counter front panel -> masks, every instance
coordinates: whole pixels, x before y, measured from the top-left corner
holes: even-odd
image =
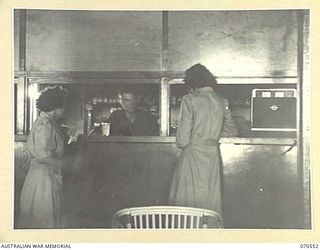
[[[110,228],[113,213],[120,209],[134,206],[167,205],[172,175],[176,165],[180,151],[175,145],[174,138],[165,137],[160,141],[146,142],[146,138],[135,138],[135,142],[121,141],[111,137],[105,137],[105,141],[96,139],[92,137],[84,137],[68,152],[75,152],[79,165],[64,173],[64,204],[65,226],[69,228]],[[231,143],[232,138],[222,138],[221,151],[223,166],[223,215],[226,228],[302,228],[303,214],[303,193],[298,181],[297,160],[296,146],[289,146],[295,141],[290,139],[262,139],[249,142],[247,138],[238,138],[238,144]],[[15,214],[17,218],[19,208],[18,203],[25,171],[22,167],[25,161],[24,144],[23,140],[15,143]]]

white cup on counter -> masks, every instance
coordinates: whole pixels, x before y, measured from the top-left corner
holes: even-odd
[[[102,123],[101,126],[102,136],[109,136],[110,132],[110,123]]]

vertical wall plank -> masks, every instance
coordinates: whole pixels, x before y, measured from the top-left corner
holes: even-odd
[[[161,79],[160,94],[160,136],[169,136],[170,120],[170,86],[167,78],[163,78]],[[168,69],[168,20],[169,14],[168,16],[168,11],[163,11],[162,14],[162,58],[161,65],[162,71],[167,71]]]
[[[21,71],[25,71],[26,69],[26,10],[19,10],[19,12],[15,12],[15,13],[19,13],[20,17],[19,22],[19,26],[20,30],[19,35],[19,70]]]
[[[161,85],[160,87],[161,91],[160,96],[161,100],[160,105],[160,136],[169,136],[170,120],[170,114],[169,110],[170,106],[169,107],[170,95],[170,86],[167,78],[163,77],[162,79],[161,77]]]
[[[27,131],[28,122],[27,115],[28,104],[27,103],[27,80],[25,76],[19,76],[18,80],[17,93],[17,127],[16,134],[25,134]],[[21,10],[13,12],[21,17],[14,20],[19,20],[19,71],[26,71],[26,10]]]
[[[298,180],[303,191],[303,204],[304,224],[305,228],[310,228],[311,226],[310,182],[310,63],[309,40],[310,33],[309,26],[309,10],[302,10],[298,12],[298,58],[297,63],[298,81],[297,88],[298,92],[297,111],[297,116],[298,132],[297,136],[298,140]]]
[[[310,58],[310,21],[309,10],[304,11],[303,27],[303,37],[304,41],[303,46],[303,94],[302,98],[303,102],[302,107],[303,107],[302,114],[303,127],[302,130],[303,136],[303,140],[304,164],[303,162],[304,170],[304,191],[305,211],[307,211],[305,218],[306,225],[310,228],[311,222],[310,213],[311,209],[310,196],[310,140],[311,114],[311,81]]]
[[[168,28],[168,17],[169,19],[168,11],[163,11],[162,14],[162,61],[161,70],[163,71],[167,71],[168,69]]]
[[[19,71],[19,43],[20,25],[20,10],[15,9],[13,13],[14,13],[14,19],[13,17],[14,23],[14,69],[15,71]]]
[[[20,77],[18,78],[17,91],[17,101],[16,99],[17,105],[17,120],[16,133],[19,134],[25,134],[26,132],[26,128],[27,122],[26,124],[25,107],[27,106],[25,102],[26,98],[25,99],[26,87],[27,87],[26,82],[26,78],[24,77]]]
[[[310,26],[309,15],[309,10],[305,10],[303,17],[303,60],[302,83],[303,88],[302,95],[302,131],[303,161],[303,176],[304,198],[305,224],[307,228],[311,228],[311,217],[310,210],[311,212],[310,191],[310,136],[311,116],[310,118],[311,107],[310,103],[311,99],[311,85],[310,74],[311,76],[310,67],[310,52],[309,47],[310,31],[309,24]]]

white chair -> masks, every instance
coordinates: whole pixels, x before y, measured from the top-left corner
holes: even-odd
[[[127,208],[120,210],[113,215],[112,228],[146,229],[189,229],[212,228],[223,228],[223,221],[221,216],[217,212],[205,209],[189,207],[171,206],[149,206],[145,207],[141,207]]]

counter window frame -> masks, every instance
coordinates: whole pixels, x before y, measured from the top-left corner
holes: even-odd
[[[159,95],[160,104],[159,102],[160,137],[166,137],[170,136],[170,104],[171,95],[170,91],[171,85],[183,85],[184,72],[166,72],[162,71],[148,72],[137,72],[133,71],[121,72],[116,71],[100,72],[33,72],[17,71],[15,73],[17,85],[17,98],[16,102],[17,108],[17,129],[14,134],[27,135],[31,129],[32,123],[36,118],[37,114],[34,97],[29,95],[31,89],[39,89],[39,85],[46,85],[59,84],[63,85],[74,84],[84,84],[89,86],[93,84],[125,84],[154,84],[159,85]],[[297,83],[297,77],[258,77],[254,78],[250,77],[220,77],[217,84],[262,84],[290,84]]]

